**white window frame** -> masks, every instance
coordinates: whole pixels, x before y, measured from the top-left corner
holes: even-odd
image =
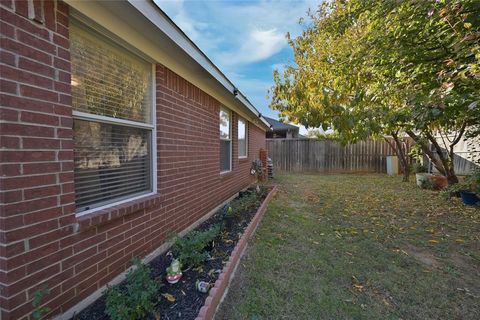
[[[228,173],[232,171],[232,150],[233,152],[232,143],[232,113],[229,109],[224,107],[220,107],[219,113],[218,115],[220,119],[220,112],[223,111],[229,114],[229,139],[225,139],[220,137],[220,141],[229,141],[230,143],[230,149],[229,166],[229,170],[226,170],[220,171],[221,176],[222,175]]]
[[[86,29],[94,33],[97,33],[108,38],[126,50],[151,64],[151,106],[149,123],[145,123],[131,120],[121,119],[78,111],[73,110],[72,113],[73,120],[85,120],[124,126],[128,126],[137,128],[150,130],[150,134],[151,140],[149,141],[150,145],[150,180],[151,184],[150,189],[141,194],[136,193],[130,197],[125,198],[117,201],[102,205],[83,211],[74,213],[78,217],[133,201],[152,196],[157,194],[157,140],[156,117],[156,63],[151,59],[147,58],[143,55],[138,54],[136,50],[125,46],[122,41],[116,41],[116,37],[105,32],[101,32],[96,29],[90,27],[81,19],[74,19],[78,23],[84,25]]]
[[[248,158],[248,121],[245,119],[241,117],[239,117],[237,121],[237,147],[239,147],[238,141],[239,140],[238,136],[239,138],[238,132],[239,134],[239,126],[238,124],[241,120],[245,125],[245,154],[244,156],[240,156],[239,149],[237,151],[239,155],[238,158],[240,159],[244,159]]]

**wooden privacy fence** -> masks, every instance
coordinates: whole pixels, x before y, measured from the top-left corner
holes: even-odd
[[[304,171],[339,172],[386,172],[386,157],[390,155],[394,155],[394,151],[386,141],[378,140],[372,140],[364,141],[353,144],[343,145],[339,142],[328,140],[304,139],[267,139],[267,144],[268,156],[273,160],[274,170],[299,172]],[[406,150],[410,149],[411,143],[407,141]]]

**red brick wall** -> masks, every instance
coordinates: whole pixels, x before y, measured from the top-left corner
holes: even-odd
[[[219,130],[218,115],[220,103],[162,65],[156,67],[158,195],[77,218],[74,213],[72,114],[70,90],[68,23],[68,6],[61,2],[43,1],[15,1],[1,0],[0,5],[1,31],[2,35],[0,57],[0,161],[0,297],[1,319],[26,319],[32,310],[31,295],[38,287],[48,286],[51,292],[44,300],[56,314],[64,312],[103,286],[128,267],[132,256],[144,256],[164,243],[167,232],[183,230],[240,189],[253,181],[249,174],[251,162],[259,156],[259,148],[265,148],[265,132],[252,124],[248,125],[248,159],[238,159],[236,137],[237,114],[232,113],[233,151],[232,172],[219,175]]]

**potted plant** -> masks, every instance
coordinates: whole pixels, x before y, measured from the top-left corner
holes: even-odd
[[[480,194],[480,170],[476,170],[472,175],[467,176],[463,182],[451,185],[444,189],[444,194],[449,195],[458,193],[462,199],[463,203],[469,205],[474,205],[480,201],[478,194]]]
[[[429,177],[433,175],[429,173],[427,173],[427,168],[420,162],[415,162],[412,166],[413,172],[415,172],[416,178],[416,182],[418,186],[423,188],[427,185],[429,181]]]
[[[428,179],[433,175],[428,172],[427,168],[424,164],[424,155],[420,145],[416,144],[411,147],[411,150],[409,151],[409,155],[414,161],[411,167],[416,176],[416,183],[419,187],[424,188],[430,188],[435,186],[435,181]]]
[[[464,204],[470,205],[474,205],[478,202],[480,201],[480,198],[477,196],[475,192],[467,190],[461,190],[460,193],[460,195]]]
[[[182,276],[181,265],[180,261],[177,259],[173,259],[169,267],[168,266],[166,270],[167,274],[166,277],[167,281],[171,284],[174,284],[178,282]]]
[[[480,170],[476,170],[473,174],[467,176],[463,184],[464,188],[460,191],[460,195],[464,203],[468,205],[474,205],[480,201],[478,194],[480,194]]]

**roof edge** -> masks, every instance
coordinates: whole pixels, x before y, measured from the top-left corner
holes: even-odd
[[[143,15],[152,22],[155,26],[169,37],[180,48],[203,68],[208,73],[240,102],[244,106],[252,113],[259,118],[262,124],[267,128],[271,128],[271,125],[248,99],[226,76],[211,60],[175,23],[159,6],[154,0],[146,1],[146,2],[135,0],[127,0],[127,2],[138,10]],[[156,13],[166,21],[156,20],[152,17],[152,13],[146,5],[150,4],[152,4],[157,9]]]

